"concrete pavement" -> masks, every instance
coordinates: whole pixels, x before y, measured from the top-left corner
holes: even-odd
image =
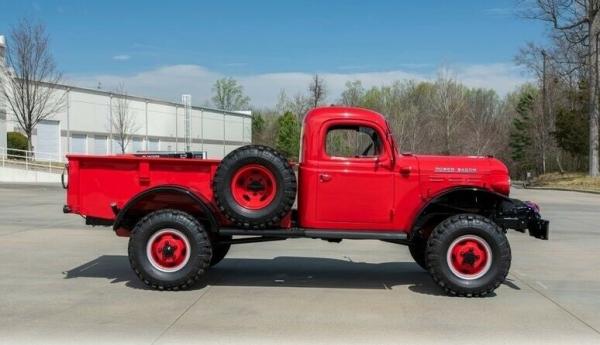
[[[146,289],[130,270],[127,258],[127,240],[116,236],[107,228],[87,228],[80,217],[60,213],[64,195],[63,190],[53,186],[0,185],[0,344],[40,343],[81,344],[173,344],[177,343],[264,344],[392,344],[407,343],[480,344],[600,344],[600,253],[600,196],[572,192],[515,190],[513,196],[540,202],[544,216],[552,221],[550,241],[541,241],[513,231],[509,234],[513,255],[513,265],[507,281],[489,298],[454,298],[443,295],[426,273],[413,263],[406,247],[375,241],[344,241],[339,244],[303,239],[234,246],[227,258],[210,272],[205,282],[188,291],[162,292]]]

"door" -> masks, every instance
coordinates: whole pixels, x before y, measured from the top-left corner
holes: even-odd
[[[324,159],[319,162],[316,213],[317,219],[321,222],[327,222],[328,227],[337,228],[387,229],[391,226],[393,219],[394,185],[394,174],[391,168],[389,155],[381,139],[382,135],[377,129],[365,125],[330,127],[326,132],[325,150]]]
[[[36,160],[51,161],[60,161],[60,147],[60,136],[59,121],[43,120],[36,125],[37,135],[37,144],[34,150]]]

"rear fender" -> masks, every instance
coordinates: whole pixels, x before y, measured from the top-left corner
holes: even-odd
[[[210,227],[210,231],[218,231],[218,224],[215,212],[211,207],[209,202],[203,197],[183,187],[175,185],[162,185],[145,190],[135,196],[120,210],[113,208],[117,215],[113,227],[119,236],[127,236],[137,221],[147,214],[160,209],[171,208],[187,212],[200,219],[205,221]]]

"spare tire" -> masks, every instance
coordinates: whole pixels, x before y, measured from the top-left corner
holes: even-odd
[[[259,229],[276,226],[285,215],[289,213],[295,200],[297,188],[295,174],[287,159],[275,149],[260,145],[249,145],[238,148],[227,155],[220,164],[214,176],[212,187],[216,203],[222,213],[231,221],[238,226],[250,229]]]

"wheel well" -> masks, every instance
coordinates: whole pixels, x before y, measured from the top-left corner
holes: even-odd
[[[478,214],[491,219],[502,203],[510,200],[505,196],[488,190],[475,188],[457,188],[442,193],[431,200],[421,211],[417,217],[411,229],[410,239],[417,238],[428,238],[432,230],[441,222],[451,216],[458,214],[465,213]]]
[[[157,210],[164,209],[176,209],[188,213],[197,218],[200,222],[206,226],[209,232],[216,231],[218,227],[217,221],[209,203],[199,196],[187,189],[177,186],[160,186],[143,191],[134,197],[120,210],[114,223],[113,228],[116,232],[120,229],[131,230],[139,220],[146,215]]]

